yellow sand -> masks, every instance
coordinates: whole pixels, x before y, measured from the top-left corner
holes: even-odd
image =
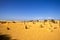
[[[54,20],[58,23],[53,23],[48,20],[47,23],[46,21],[44,25],[44,21],[40,20],[42,21],[36,22],[38,21],[34,21],[34,23],[29,21],[27,22],[28,21],[24,22],[20,21],[15,23],[9,22],[1,24],[3,23],[0,23],[0,34],[8,34],[13,38],[11,39],[24,40],[60,40],[60,29],[59,24],[60,26],[59,21],[60,20]],[[10,30],[7,29],[8,27],[9,29]]]

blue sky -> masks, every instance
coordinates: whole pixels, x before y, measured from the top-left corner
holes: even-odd
[[[49,18],[53,19],[52,18],[56,19],[60,19],[60,1],[58,0],[0,0],[0,19],[11,20],[26,20],[39,19],[48,19],[46,18],[51,19]]]

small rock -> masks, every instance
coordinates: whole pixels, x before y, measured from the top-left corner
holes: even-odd
[[[7,27],[7,30],[9,30],[11,29]]]
[[[25,25],[25,29],[28,29],[27,25]]]
[[[57,29],[57,27],[54,27],[54,29]]]

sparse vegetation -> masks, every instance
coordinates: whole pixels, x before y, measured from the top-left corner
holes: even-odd
[[[39,20],[35,20],[38,22],[39,22]]]
[[[31,22],[33,22],[33,20],[28,21]]]
[[[44,20],[44,22],[47,22],[47,20]]]
[[[8,23],[5,21],[0,21],[1,25],[2,24]]]
[[[13,21],[11,22],[15,23],[17,22]]]
[[[51,20],[52,23],[56,23],[54,19]]]

